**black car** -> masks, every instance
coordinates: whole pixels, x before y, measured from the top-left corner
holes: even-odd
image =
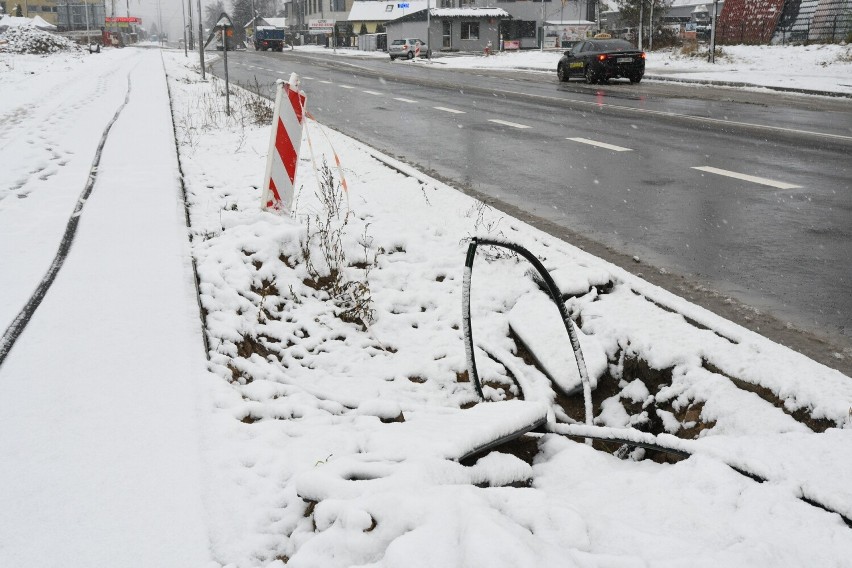
[[[619,39],[589,39],[577,43],[573,48],[566,51],[558,63],[557,74],[560,81],[565,82],[572,77],[584,77],[588,83],[592,84],[600,82],[605,82],[612,78],[623,77],[629,79],[631,83],[638,83],[644,75],[646,54],[642,51],[636,49],[628,41]]]

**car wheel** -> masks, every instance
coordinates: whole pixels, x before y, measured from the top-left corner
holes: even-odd
[[[568,71],[565,66],[559,65],[557,71],[557,75],[560,82],[568,82],[570,77]]]
[[[390,58],[391,61],[393,61],[397,58],[391,55]]]
[[[411,60],[412,59],[414,58],[414,52],[410,51],[407,54],[407,59]]]
[[[587,65],[585,69],[585,79],[588,84],[594,84],[598,82],[597,75],[592,71],[591,65]]]
[[[642,75],[633,75],[629,77],[630,82],[635,84],[640,82],[642,78]]]

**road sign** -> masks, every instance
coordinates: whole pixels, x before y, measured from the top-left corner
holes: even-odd
[[[410,4],[408,3],[399,3],[398,2],[397,7],[400,8],[404,9],[409,8]]]
[[[266,166],[262,197],[262,207],[284,213],[289,213],[292,207],[295,179],[304,122],[306,96],[299,88],[299,77],[293,72],[288,82],[278,81],[276,87],[276,97],[271,136]]]

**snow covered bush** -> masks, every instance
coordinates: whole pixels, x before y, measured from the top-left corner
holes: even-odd
[[[360,242],[364,249],[364,259],[357,267],[365,269],[365,276],[363,280],[349,278],[350,266],[343,238],[348,224],[349,212],[342,213],[342,191],[325,160],[320,171],[320,184],[316,196],[322,207],[316,213],[306,216],[307,236],[302,245],[302,256],[310,278],[304,282],[315,289],[325,291],[338,310],[337,315],[342,321],[358,324],[366,328],[373,320],[372,303],[369,284],[367,279],[370,269],[375,264],[376,254],[370,260],[369,239],[366,230]]]
[[[61,36],[40,30],[32,26],[11,27],[0,36],[0,52],[24,54],[49,54],[61,52],[82,52],[81,48],[73,42]]]

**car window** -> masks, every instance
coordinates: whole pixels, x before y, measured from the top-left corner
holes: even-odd
[[[393,40],[392,44],[390,45],[403,45],[405,44],[405,40],[399,39],[401,40]]]
[[[606,40],[594,42],[595,50],[598,51],[617,51],[634,50],[634,47],[627,40],[621,40],[616,39],[612,40]]]

